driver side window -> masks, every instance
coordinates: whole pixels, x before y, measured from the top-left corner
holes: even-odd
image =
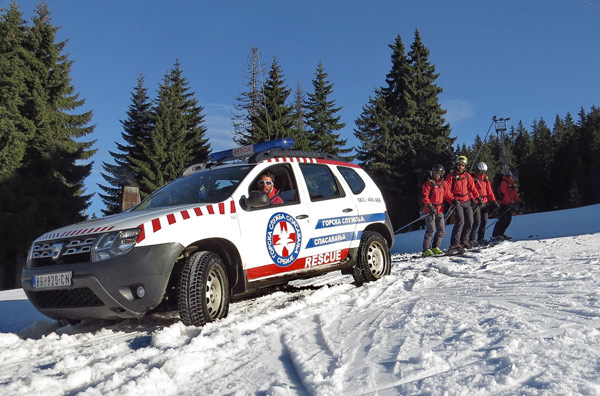
[[[283,205],[296,204],[300,202],[297,190],[297,186],[293,171],[289,165],[285,164],[280,164],[269,167],[263,170],[255,179],[250,186],[248,190],[257,190],[262,191],[265,185],[259,183],[263,175],[269,174],[270,176],[266,179],[274,179],[274,188],[276,191],[275,196],[281,197],[282,203],[276,198],[277,205]],[[272,204],[266,207],[271,207],[274,205]]]

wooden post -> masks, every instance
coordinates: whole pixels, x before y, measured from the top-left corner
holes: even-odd
[[[121,209],[124,211],[133,206],[141,202],[139,188],[134,186],[123,186],[122,191]]]

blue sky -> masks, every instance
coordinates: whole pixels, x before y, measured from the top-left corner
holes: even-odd
[[[274,56],[278,60],[289,88],[295,89],[299,82],[304,91],[310,91],[318,62],[322,61],[334,88],[333,97],[347,126],[341,133],[351,146],[358,144],[353,135],[356,120],[375,88],[382,86],[391,66],[389,45],[400,34],[408,50],[418,29],[439,75],[437,82],[443,89],[440,100],[458,143],[472,144],[475,134],[485,135],[494,115],[511,118],[509,126],[521,120],[527,128],[536,119],[544,118],[551,126],[556,115],[577,114],[582,107],[587,111],[600,103],[600,0],[329,0],[182,1],[124,0],[83,1],[47,0],[54,25],[61,27],[57,38],[70,40],[65,51],[74,62],[71,75],[74,88],[87,103],[80,110],[93,110],[96,129],[86,140],[97,139],[94,172],[86,181],[87,194],[97,192],[102,162],[112,160],[107,151],[115,149],[114,141],[121,141],[121,124],[130,103],[130,96],[139,74],[144,74],[149,94],[153,98],[164,75],[179,58],[183,72],[204,111],[210,142],[214,150],[233,147],[231,116],[236,97],[244,90],[246,66],[252,45],[259,49],[266,73]],[[20,9],[29,20],[38,1],[17,0]],[[103,204],[96,194],[88,212],[100,214]],[[8,7],[10,1],[0,0],[0,7]]]

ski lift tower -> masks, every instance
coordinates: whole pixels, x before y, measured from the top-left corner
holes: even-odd
[[[493,116],[493,121],[495,128],[496,133],[500,135],[501,150],[501,154],[503,165],[503,170],[505,174],[508,173],[508,165],[506,156],[504,140],[505,136],[505,132],[507,128],[505,123],[511,118],[497,118],[497,116]]]

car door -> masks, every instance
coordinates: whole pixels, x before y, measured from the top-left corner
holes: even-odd
[[[356,233],[357,207],[352,198],[346,194],[341,184],[329,165],[316,163],[300,163],[299,167],[302,175],[301,181],[304,185],[305,199],[309,201],[311,224],[311,236],[306,243],[304,260],[306,268],[319,267],[337,263],[343,260],[347,257],[352,240],[357,238]]]
[[[288,274],[305,268],[304,260],[301,260],[306,239],[310,239],[310,214],[307,200],[303,199],[297,180],[298,169],[295,164],[288,163],[269,166],[260,163],[249,176],[245,189],[249,195],[250,191],[258,189],[257,182],[266,171],[271,172],[275,179],[275,187],[278,191],[278,195],[283,199],[283,203],[257,208],[241,208],[238,212],[238,216],[241,238],[241,249],[240,253],[248,281],[254,282]]]

